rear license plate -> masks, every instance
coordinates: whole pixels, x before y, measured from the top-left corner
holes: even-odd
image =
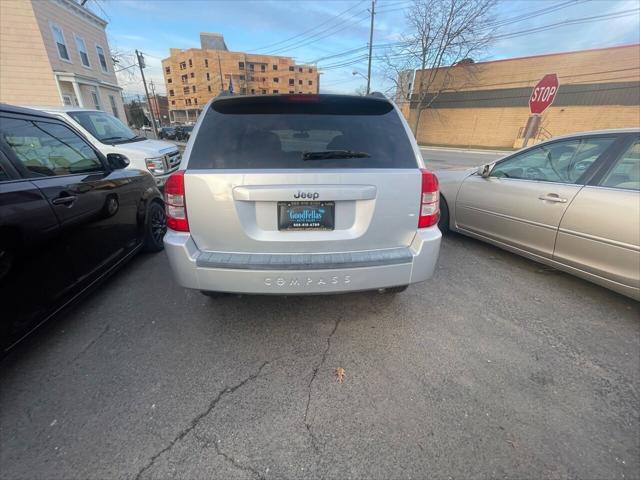
[[[278,226],[279,230],[334,230],[334,225],[335,219],[334,215],[335,209],[335,202],[297,202],[293,201],[291,202],[278,202]]]

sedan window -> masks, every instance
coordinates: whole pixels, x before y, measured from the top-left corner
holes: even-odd
[[[613,188],[618,188],[632,190],[640,190],[640,139],[632,144],[626,152],[618,159],[609,172],[600,183],[601,186]]]
[[[550,143],[517,155],[498,163],[491,173],[491,177],[499,177],[563,183],[575,183],[586,171],[615,140],[615,137],[590,138],[574,139]]]
[[[103,170],[103,165],[95,153],[84,140],[67,127],[56,123],[41,122],[13,119],[3,119],[1,135],[25,169],[34,177],[65,175],[80,173],[89,173]]]

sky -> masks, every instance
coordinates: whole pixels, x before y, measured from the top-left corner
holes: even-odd
[[[367,61],[365,57],[369,34],[371,0],[88,0],[87,7],[109,22],[107,32],[112,53],[118,52],[122,60],[118,68],[125,69],[117,74],[126,96],[144,93],[139,72],[134,68],[125,68],[134,63],[133,52],[137,49],[144,53],[147,66],[144,73],[148,81],[152,79],[156,93],[166,93],[160,60],[168,57],[170,48],[199,48],[199,32],[218,32],[223,34],[228,48],[233,51],[291,56],[301,63],[319,61],[321,93],[354,93],[366,84]],[[482,61],[636,43],[640,43],[640,0],[499,0],[494,10],[495,20],[509,23],[496,29],[495,35],[520,32],[517,36],[497,40],[475,61]],[[406,13],[413,0],[377,0],[373,41],[374,47],[397,41],[407,32]],[[379,46],[373,51],[372,90],[386,91],[392,84],[385,78],[384,69],[378,55],[384,48]],[[351,54],[320,60],[324,57],[344,53],[353,50]],[[545,31],[535,32],[536,27],[548,27]],[[342,67],[339,63],[358,62]],[[607,18],[588,18],[610,14]]]

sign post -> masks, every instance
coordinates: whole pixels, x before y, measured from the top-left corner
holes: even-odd
[[[554,73],[552,74],[546,74],[536,85],[533,90],[529,99],[529,106],[531,114],[528,120],[525,133],[525,137],[523,143],[523,147],[526,147],[531,137],[536,135],[539,127],[541,115],[547,108],[553,104],[559,88],[558,76]]]

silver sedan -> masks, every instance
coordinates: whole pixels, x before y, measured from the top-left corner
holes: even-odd
[[[578,276],[640,301],[640,129],[630,129],[580,133],[550,140],[519,151],[495,162],[470,170],[445,170],[436,172],[440,181],[441,203],[440,230],[451,230],[483,240],[505,249]]]

